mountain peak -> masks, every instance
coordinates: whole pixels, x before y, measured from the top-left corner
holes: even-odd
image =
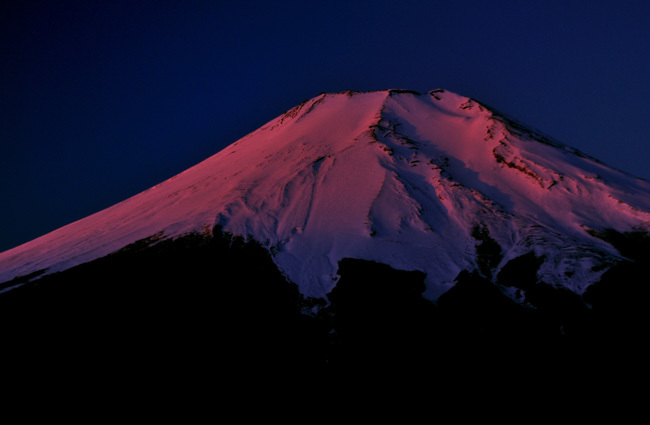
[[[120,203],[0,255],[0,282],[42,270],[49,274],[106,255],[136,241],[154,236],[159,239],[173,238],[195,232],[209,233],[215,228],[258,241],[270,251],[279,269],[308,296],[322,297],[335,287],[340,259],[357,258],[385,263],[395,268],[426,272],[426,297],[434,300],[450,288],[461,270],[478,270],[491,279],[511,260],[531,253],[540,259],[539,277],[548,283],[582,293],[619,254],[613,247],[589,233],[609,228],[621,231],[647,227],[650,219],[650,184],[621,172],[510,119],[475,100],[441,89],[420,93],[402,88],[368,92],[323,93],[301,103],[199,164],[154,187]],[[486,245],[495,248],[491,261],[483,258]]]

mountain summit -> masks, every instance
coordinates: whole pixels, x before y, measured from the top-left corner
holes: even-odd
[[[19,373],[40,376],[61,371],[51,382],[67,382],[73,376],[102,385],[145,380],[156,392],[203,387],[190,380],[199,376],[207,382],[222,383],[225,375],[242,384],[242,373],[278,371],[286,383],[287,371],[297,371],[297,389],[309,382],[341,384],[332,371],[395,371],[398,376],[417,376],[421,384],[423,370],[436,374],[429,382],[448,392],[449,384],[511,380],[513,389],[530,384],[530,389],[559,388],[559,382],[604,385],[606,378],[636,376],[649,354],[644,339],[648,317],[647,263],[650,261],[650,183],[608,166],[492,110],[478,101],[439,89],[423,94],[404,90],[323,94],[302,103],[201,163],[132,198],[0,254],[1,362]],[[561,385],[567,395],[583,391]]]
[[[422,94],[406,90],[323,94],[304,102],[197,165],[125,201],[10,250],[0,254],[0,282],[8,282],[17,277],[58,272],[105,256],[146,237],[152,243],[193,233],[210,234],[216,226],[227,233],[255,240],[269,250],[277,267],[307,297],[322,298],[337,285],[339,262],[345,258],[370,260],[403,270],[416,270],[426,273],[424,297],[434,301],[452,287],[461,270],[476,271],[491,281],[514,259],[527,255],[537,258],[538,278],[548,284],[581,294],[623,255],[601,236],[607,231],[622,233],[648,229],[650,221],[650,183],[612,168],[595,159],[527,127],[473,99],[439,89]]]

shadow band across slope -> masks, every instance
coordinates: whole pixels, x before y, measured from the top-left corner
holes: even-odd
[[[506,269],[502,279],[507,287],[519,285],[530,293],[529,304],[517,304],[478,271],[460,273],[455,286],[434,303],[423,299],[424,272],[398,271],[383,264],[347,258],[340,262],[340,280],[326,300],[305,299],[277,269],[268,251],[256,243],[224,233],[216,227],[212,236],[190,235],[172,240],[142,240],[104,258],[36,280],[0,295],[1,359],[18,373],[52,373],[92,380],[140,379],[151,384],[195,377],[208,380],[243,371],[270,371],[329,379],[343,371],[430,373],[441,383],[467,379],[506,378],[530,382],[540,379],[584,380],[628,370],[642,360],[645,310],[636,305],[630,315],[629,304],[621,305],[622,296],[602,296],[602,291],[613,292],[616,279],[634,279],[635,262],[630,262],[606,275],[602,285],[589,292],[590,309],[578,295],[555,291],[549,286],[530,292],[530,282],[518,282],[518,268],[534,267],[535,259],[522,258]]]

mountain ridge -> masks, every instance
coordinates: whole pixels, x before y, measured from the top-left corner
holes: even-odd
[[[336,285],[339,260],[349,257],[382,262],[399,269],[424,271],[427,275],[425,296],[433,301],[450,288],[461,270],[480,270],[477,252],[491,240],[501,251],[501,259],[490,269],[491,279],[510,261],[531,252],[544,259],[538,274],[546,283],[581,294],[611,265],[622,258],[615,248],[592,234],[610,228],[620,232],[647,229],[650,218],[650,183],[620,171],[527,127],[475,100],[439,88],[423,94],[410,90],[394,89],[369,92],[322,93],[297,105],[211,157],[165,181],[111,207],[13,249],[0,254],[0,282],[44,270],[49,274],[98,258],[139,240],[159,234],[162,239],[193,233],[210,233],[214,227],[261,242],[272,254],[277,265],[306,296],[322,297]]]

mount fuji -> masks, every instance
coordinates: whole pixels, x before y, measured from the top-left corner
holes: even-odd
[[[636,282],[645,259],[650,257],[650,183],[619,170],[528,127],[474,99],[440,89],[424,93],[402,90],[321,94],[298,105],[199,164],[131,198],[0,254],[0,306],[6,324],[19,317],[33,329],[75,329],[66,334],[70,344],[82,333],[96,335],[96,345],[124,334],[141,349],[147,346],[134,336],[145,334],[158,345],[171,334],[189,344],[202,338],[217,315],[222,334],[233,338],[229,346],[257,347],[246,351],[251,362],[263,363],[285,359],[308,365],[361,363],[371,357],[403,356],[406,351],[424,362],[441,347],[475,347],[496,347],[507,341],[547,347],[588,340],[592,345],[604,335],[622,347],[631,344],[647,289]],[[184,330],[170,331],[180,322]]]

